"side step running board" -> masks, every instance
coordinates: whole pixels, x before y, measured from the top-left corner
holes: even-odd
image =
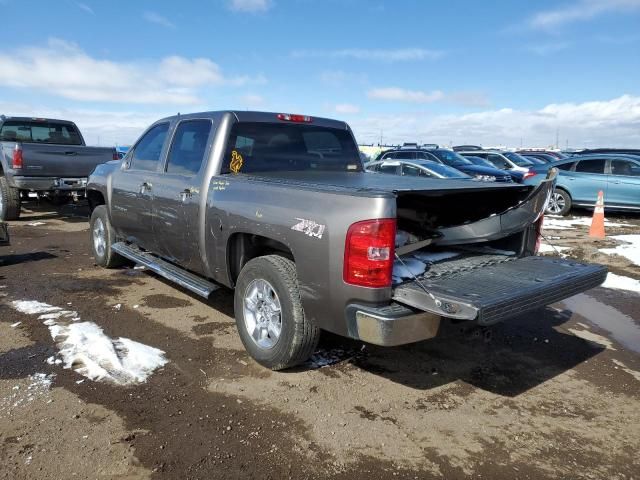
[[[142,251],[138,247],[121,242],[112,245],[112,250],[118,254],[138,264],[142,265],[161,276],[207,299],[211,293],[219,288],[219,286],[206,280],[179,267],[163,260],[147,252]]]

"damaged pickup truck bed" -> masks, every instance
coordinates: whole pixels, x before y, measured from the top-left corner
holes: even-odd
[[[380,345],[398,345],[436,337],[446,321],[487,326],[600,285],[606,277],[606,268],[561,259],[535,256],[544,210],[554,186],[555,170],[538,186],[383,175],[364,172],[353,135],[344,122],[299,115],[237,111],[182,115],[161,119],[149,128],[122,160],[98,166],[89,179],[87,195],[91,206],[91,245],[97,264],[112,268],[129,259],[206,298],[220,286],[235,288],[235,319],[244,346],[256,361],[272,369],[288,368],[306,360],[315,349],[321,329]]]

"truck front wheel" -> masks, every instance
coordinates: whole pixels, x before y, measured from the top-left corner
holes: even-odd
[[[105,205],[99,205],[93,210],[90,221],[90,242],[92,251],[97,265],[107,268],[115,268],[123,265],[126,261],[123,257],[112,251],[111,247],[115,241],[115,234],[110,224],[106,207]]]
[[[16,220],[20,217],[21,209],[20,191],[17,189],[9,186],[7,179],[4,175],[0,174],[0,221],[5,220]]]
[[[295,264],[290,260],[277,255],[267,255],[250,260],[241,271],[236,285],[234,303],[237,328],[245,348],[254,360],[264,366],[273,370],[280,370],[292,367],[307,360],[316,348],[319,338],[320,330],[305,318],[300,297]]]

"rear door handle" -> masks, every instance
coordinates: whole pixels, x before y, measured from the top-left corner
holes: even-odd
[[[186,188],[179,194],[182,201],[183,202],[185,202],[187,199],[192,197],[194,192],[195,191],[191,188]]]
[[[67,151],[63,153],[65,154],[63,155],[70,156],[76,156],[78,153],[75,151]]]

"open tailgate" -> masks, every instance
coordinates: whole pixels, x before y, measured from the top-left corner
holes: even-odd
[[[444,317],[465,320],[476,320],[481,325],[490,325],[516,315],[545,306],[598,286],[604,282],[608,271],[605,267],[552,257],[533,256],[521,258],[499,255],[466,256],[432,265],[426,272],[415,280],[401,284],[394,289],[393,299],[408,306],[438,314]]]

